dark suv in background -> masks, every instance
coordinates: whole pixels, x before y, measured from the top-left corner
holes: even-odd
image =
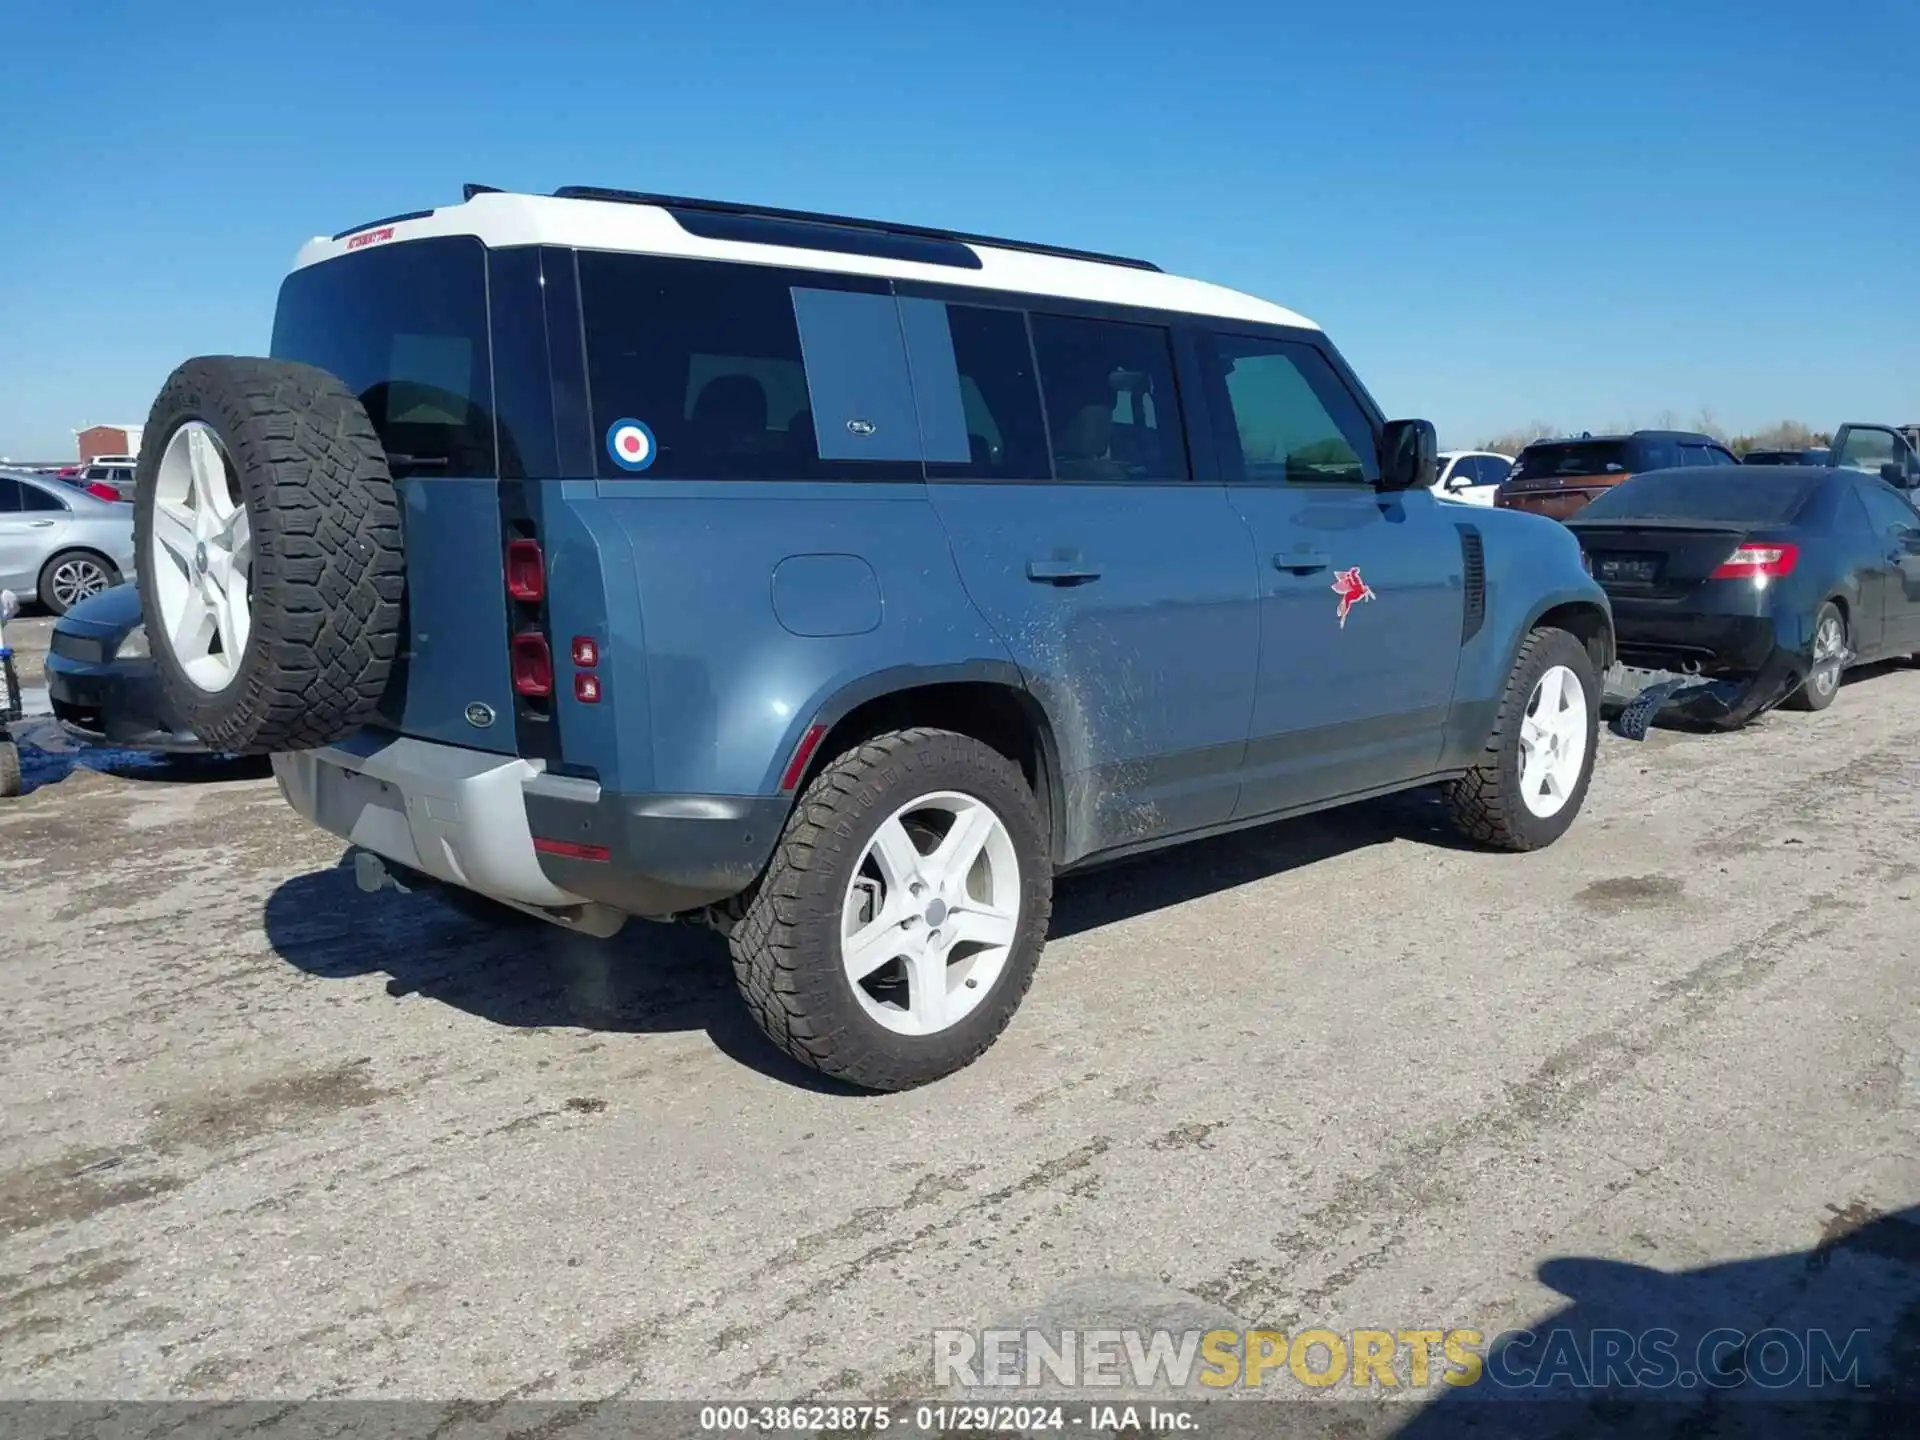
[[[1516,460],[1512,472],[1495,497],[1495,505],[1564,519],[1578,512],[1599,495],[1631,476],[1645,471],[1694,466],[1736,465],[1740,463],[1725,446],[1703,433],[1643,430],[1626,435],[1591,436],[1537,441],[1527,446]]]

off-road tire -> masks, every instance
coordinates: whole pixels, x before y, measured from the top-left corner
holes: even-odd
[[[1466,837],[1487,847],[1511,851],[1530,851],[1548,846],[1568,830],[1582,807],[1596,761],[1601,693],[1591,658],[1583,644],[1570,633],[1554,628],[1538,628],[1527,634],[1510,672],[1485,749],[1475,767],[1448,785],[1445,798],[1453,824]],[[1566,804],[1552,816],[1540,817],[1526,807],[1520,788],[1520,730],[1533,690],[1547,670],[1557,665],[1565,666],[1580,679],[1587,701],[1587,742],[1581,777]]]
[[[188,360],[164,384],[147,421],[136,479],[135,536],[143,614],[164,694],[183,724],[211,748],[239,754],[264,754],[315,747],[346,738],[373,717],[401,643],[404,572],[400,506],[379,437],[356,397],[328,372],[289,361],[217,356]],[[209,693],[185,677],[160,618],[152,575],[157,563],[151,540],[156,474],[172,435],[187,421],[200,421],[216,432],[232,463],[251,533],[250,633],[242,663],[224,690]]]
[[[797,802],[766,873],[728,939],[737,983],[757,1024],[781,1050],[815,1070],[864,1089],[893,1092],[921,1085],[964,1068],[989,1048],[1005,1028],[1031,984],[1049,924],[1053,886],[1048,841],[1039,805],[1016,764],[976,739],[948,731],[918,728],[881,734],[836,757],[818,774]],[[958,791],[991,805],[1012,837],[1020,869],[1021,913],[1012,950],[990,993],[956,1025],[930,1036],[906,1036],[888,1030],[865,1014],[844,971],[840,946],[842,900],[870,838],[899,807],[935,791]]]
[[[1813,685],[1811,672],[1780,704],[1779,708],[1808,713],[1816,713],[1829,708],[1837,697],[1844,672],[1844,663],[1832,689],[1823,691]],[[1843,648],[1849,640],[1845,618],[1833,601],[1824,601],[1815,614],[1811,634],[1817,637],[1822,626],[1830,616],[1840,625]]]
[[[18,744],[10,739],[0,739],[0,798],[15,798],[21,795],[23,790],[23,778]]]
[[[105,579],[105,589],[120,585],[122,578],[117,566],[103,555],[84,548],[71,548],[56,553],[43,565],[36,583],[37,602],[49,613],[56,617],[64,616],[73,607],[60,600],[54,589],[54,577],[61,566],[68,562],[79,561],[91,564],[101,572]]]

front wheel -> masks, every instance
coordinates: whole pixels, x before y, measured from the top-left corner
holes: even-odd
[[[1823,711],[1831,705],[1837,694],[1845,667],[1847,640],[1845,623],[1837,606],[1831,600],[1822,604],[1815,617],[1812,665],[1806,678],[1782,703],[1783,708],[1806,712]]]
[[[1497,710],[1494,726],[1479,763],[1449,787],[1446,800],[1455,825],[1469,838],[1498,849],[1527,852],[1553,843],[1569,828],[1584,802],[1596,757],[1600,693],[1592,661],[1583,643],[1565,631],[1544,627],[1530,632],[1522,645]]]
[[[881,735],[839,756],[810,784],[794,810],[766,875],[729,938],[737,982],[758,1024],[779,1047],[811,1068],[867,1089],[893,1091],[928,1083],[964,1067],[988,1049],[1009,1022],[1032,981],[1050,916],[1052,875],[1040,808],[1017,765],[972,737],[927,728]]]

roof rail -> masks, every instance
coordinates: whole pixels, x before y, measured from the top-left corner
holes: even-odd
[[[590,186],[563,186],[554,192],[555,198],[575,199],[656,206],[667,209],[755,217],[962,243],[1159,272],[1160,267],[1147,261],[1086,250],[972,234],[931,227],[846,217],[823,213]]]

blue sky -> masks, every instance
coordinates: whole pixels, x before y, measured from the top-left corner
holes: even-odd
[[[1390,413],[1430,416],[1454,444],[1537,419],[1575,430],[1711,412],[1730,431],[1775,421],[1920,420],[1920,7],[1909,0],[1616,0],[1612,3],[1025,3],[525,3],[343,0],[303,7],[15,1],[0,14],[0,455],[59,458],[83,423],[140,420],[169,368],[192,353],[263,351],[277,283],[301,241],[376,216],[455,200],[464,180],[535,191],[588,182],[910,220],[1130,253],[1274,299],[1322,322]]]

